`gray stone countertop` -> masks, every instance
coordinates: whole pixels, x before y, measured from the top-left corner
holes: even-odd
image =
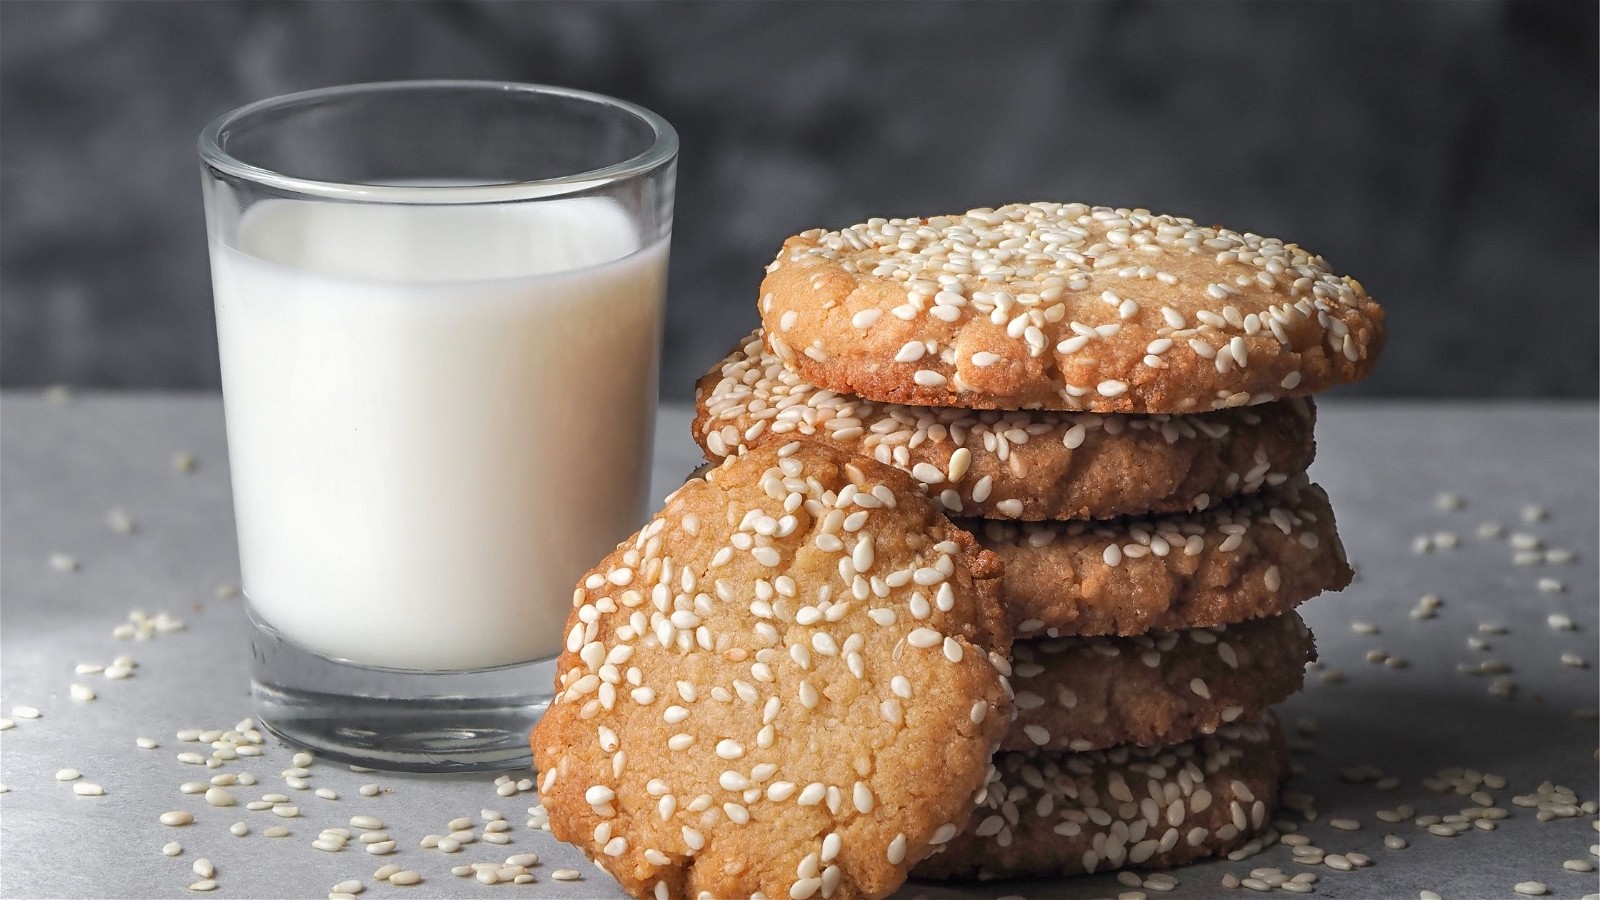
[[[95,394],[55,402],[14,391],[0,400],[0,713],[17,722],[0,740],[0,893],[7,897],[174,897],[187,895],[195,859],[216,864],[217,896],[323,897],[337,881],[363,879],[367,897],[620,897],[616,884],[549,835],[523,826],[533,793],[500,798],[490,775],[439,777],[350,771],[344,765],[316,762],[310,783],[338,791],[337,801],[285,789],[279,775],[294,751],[269,740],[263,756],[208,770],[178,762],[180,728],[228,728],[249,714],[247,630],[239,601],[217,596],[216,587],[238,580],[220,398],[210,394]],[[1316,633],[1324,665],[1280,712],[1296,737],[1294,790],[1313,794],[1319,818],[1298,828],[1328,851],[1360,851],[1375,863],[1351,873],[1297,866],[1283,845],[1243,862],[1214,862],[1178,870],[1175,897],[1222,896],[1221,877],[1267,865],[1319,874],[1315,895],[1345,898],[1510,897],[1515,883],[1540,880],[1558,898],[1598,891],[1596,874],[1563,870],[1564,860],[1594,860],[1595,815],[1544,822],[1512,800],[1548,780],[1572,788],[1583,802],[1597,797],[1597,406],[1593,403],[1328,403],[1322,405],[1314,476],[1332,496],[1343,539],[1361,574],[1347,591],[1313,600],[1301,611]],[[1509,779],[1494,801],[1512,812],[1495,831],[1440,838],[1409,822],[1386,825],[1374,812],[1410,803],[1420,814],[1456,814],[1471,801],[1432,790],[1424,781],[1444,767],[1468,767]],[[1105,877],[977,885],[909,883],[903,897],[1109,898],[1129,889]],[[417,848],[418,837],[486,808],[502,812],[514,825],[506,847],[475,843],[452,855]],[[394,856],[320,852],[308,846],[322,827],[343,826],[357,813],[381,817],[401,846]],[[684,408],[668,408],[660,416],[653,490],[660,497],[697,463]],[[487,886],[448,874],[451,866],[526,852],[542,856],[534,884]],[[1485,520],[1573,553],[1573,562],[1515,565],[1508,539],[1477,536]],[[234,788],[241,805],[221,810],[177,791],[181,782],[249,770],[260,784]],[[111,631],[136,608],[178,617],[187,627],[142,642],[115,639]],[[1516,690],[1508,700],[1489,693],[1492,677],[1460,674],[1459,663],[1506,662]],[[270,790],[296,794],[303,815],[287,821],[242,803]],[[372,872],[387,861],[416,870],[425,880],[410,889],[373,883]],[[76,663],[108,664],[124,653],[139,663],[131,678],[73,673]],[[80,797],[53,776],[66,766],[105,788],[104,797]],[[1340,776],[1371,765],[1401,782],[1387,792]],[[1444,532],[1456,536],[1457,546],[1416,553],[1415,538]],[[1443,598],[1436,618],[1412,619],[1409,613],[1426,593]],[[195,824],[173,829],[156,821],[163,810],[193,811]],[[127,536],[107,527],[106,514],[124,508],[137,527]],[[1404,657],[1403,669],[1366,662],[1374,648]],[[1481,635],[1488,649],[1468,648],[1481,623],[1503,623],[1507,632]],[[558,883],[549,874],[561,866],[579,869],[583,880]],[[197,465],[185,475],[171,465],[176,452],[192,454]],[[1338,816],[1358,820],[1360,831],[1333,830],[1327,823]],[[97,692],[92,703],[70,698],[74,681]],[[1440,509],[1441,491],[1463,498],[1462,509]],[[77,571],[58,571],[52,554],[74,557]],[[261,831],[280,823],[293,835],[269,840]],[[1407,850],[1385,849],[1386,833],[1406,838]],[[1552,612],[1571,617],[1572,631],[1550,626]],[[1549,511],[1541,521],[1523,521],[1530,503]],[[1352,620],[1376,624],[1378,634],[1353,633]],[[40,719],[17,719],[17,706],[37,707]],[[385,792],[368,799],[356,790],[376,782]],[[160,848],[175,839],[184,853],[168,858]],[[228,833],[237,820],[250,825],[247,837]],[[149,751],[134,745],[142,735],[160,744]],[[1585,667],[1564,665],[1563,653],[1583,659]]]

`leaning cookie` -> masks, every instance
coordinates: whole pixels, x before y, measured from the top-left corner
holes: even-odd
[[[814,387],[790,372],[764,347],[759,330],[697,383],[693,435],[711,459],[719,459],[770,435],[811,435],[910,472],[953,515],[1030,520],[1080,519],[1186,511],[1275,484],[1306,470],[1314,455],[1314,409],[1309,398],[1184,416],[981,410],[883,404]]]
[[[1238,624],[1125,637],[1077,637],[1018,642],[1013,646],[1012,677],[1017,715],[1001,746],[1006,750],[1086,751],[1126,744],[1145,746],[1182,743],[1237,721],[1251,721],[1301,688],[1306,664],[1317,658],[1313,636],[1298,615],[1291,613]]]
[[[531,736],[541,795],[556,837],[578,845],[636,897],[884,898],[900,885],[911,867],[960,831],[991,770],[989,762],[1010,718],[1007,622],[996,598],[997,563],[898,470],[812,441],[760,445],[685,483],[647,525],[589,573],[575,593],[565,651],[558,661],[557,695]]]
[[[1355,279],[1335,274],[1324,260],[1295,244],[1142,210],[1041,202],[929,218],[876,219],[838,231],[810,230],[787,240],[762,281],[760,307],[767,345],[788,367],[810,384],[883,402],[970,408],[1091,410],[1097,412],[1188,413],[1306,395],[1367,375],[1384,344],[1384,313]]]
[[[1028,876],[1090,874],[1124,868],[1163,869],[1230,852],[1254,840],[1264,844],[1272,839],[1268,822],[1276,807],[1285,762],[1282,738],[1275,723],[1234,725],[1189,743],[1148,748],[1126,747],[1075,754],[1003,753],[995,762],[1000,775],[966,830],[940,853],[923,862],[914,873],[917,877],[993,879]]]
[[[1002,595],[1019,638],[1079,635],[1129,635],[1225,624],[1284,613],[1322,592],[1342,590],[1352,577],[1325,493],[1318,487],[1297,479],[1198,513],[1096,522],[1032,523],[962,520],[1005,564]]]

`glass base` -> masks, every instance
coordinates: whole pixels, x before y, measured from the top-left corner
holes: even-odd
[[[533,765],[528,734],[552,699],[555,659],[483,670],[456,672],[420,672],[377,668],[325,657],[288,641],[248,609],[252,632],[252,692],[258,721],[279,738],[332,759],[384,770],[433,773],[525,769]]]

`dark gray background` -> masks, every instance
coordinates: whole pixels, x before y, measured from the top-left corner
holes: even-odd
[[[0,384],[213,388],[218,375],[193,139],[206,120],[234,106],[277,93],[342,82],[442,76],[530,80],[597,90],[643,103],[674,122],[683,139],[663,383],[665,397],[686,399],[694,377],[755,322],[755,286],[783,236],[809,227],[1042,198],[1142,206],[1300,241],[1363,281],[1390,312],[1391,344],[1376,376],[1351,392],[1440,396],[1597,395],[1596,5],[1592,3],[629,3],[178,3],[4,2],[0,20]]]

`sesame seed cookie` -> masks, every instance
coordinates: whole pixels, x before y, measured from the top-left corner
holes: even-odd
[[[1076,754],[1004,753],[995,761],[1001,780],[991,785],[967,829],[943,851],[919,865],[916,877],[993,879],[1028,876],[1093,874],[1122,868],[1163,869],[1230,852],[1269,829],[1286,763],[1281,732],[1270,722],[1226,726],[1215,734],[1183,744],[1145,748],[1122,747]]]
[[[1183,416],[980,410],[882,404],[814,387],[790,372],[764,347],[759,329],[697,383],[694,436],[711,459],[719,459],[766,435],[812,435],[909,472],[953,515],[1030,520],[1099,518],[1191,510],[1237,494],[1247,494],[1305,471],[1314,456],[1315,409],[1308,398]]]
[[[960,520],[1005,562],[1001,594],[1019,638],[1082,635],[1129,635],[1226,624],[1283,613],[1324,591],[1340,591],[1352,577],[1325,492],[1300,478],[1201,512],[1097,522],[1015,523],[986,520]]]
[[[787,239],[762,283],[760,307],[767,345],[786,365],[811,384],[883,402],[969,408],[1090,410],[1096,412],[1189,413],[1309,394],[1366,376],[1384,343],[1384,313],[1355,279],[1333,274],[1324,260],[1295,244],[1138,210],[1040,202],[929,218],[872,220],[840,231],[811,230]]]
[[[814,441],[762,444],[685,483],[647,525],[586,575],[575,593],[565,650],[558,662],[557,694],[531,737],[541,794],[555,836],[579,846],[636,897],[884,898],[902,883],[910,867],[959,833],[991,770],[989,761],[1009,721],[1009,627],[997,599],[998,561],[952,524],[903,472]]]
[[[1238,624],[1125,637],[1076,637],[1018,642],[1013,646],[1012,677],[1017,715],[1001,746],[1007,750],[1088,751],[1129,743],[1145,746],[1182,743],[1236,721],[1251,721],[1301,688],[1306,664],[1317,658],[1313,636],[1298,615],[1292,612]]]

